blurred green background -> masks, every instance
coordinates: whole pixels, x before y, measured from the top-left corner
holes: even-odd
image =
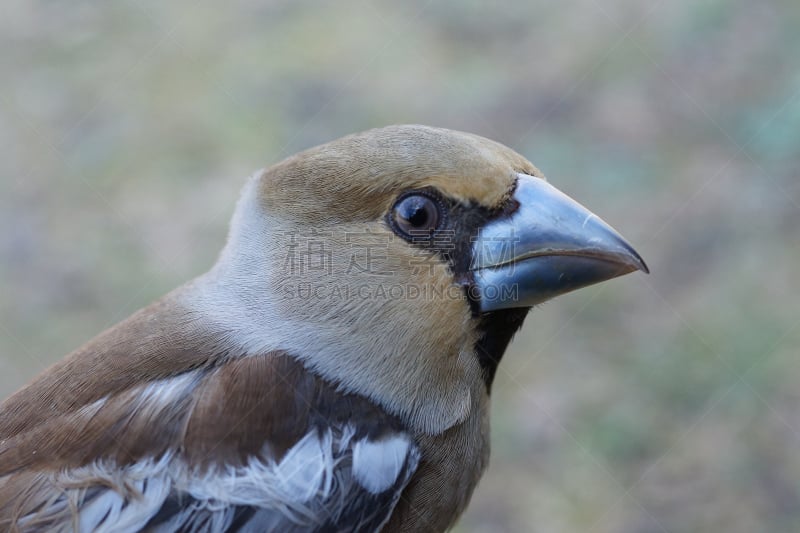
[[[358,130],[394,123],[423,123],[475,132],[505,143],[533,160],[553,183],[615,225],[642,252],[652,270],[573,293],[534,310],[501,367],[493,391],[493,461],[457,531],[631,532],[800,531],[800,282],[800,3],[788,1],[541,1],[506,3],[442,0],[399,2],[360,0],[333,2],[72,2],[7,0],[0,11],[0,391],[4,396],[93,335],[211,266],[221,246],[239,188],[250,173],[301,149]]]

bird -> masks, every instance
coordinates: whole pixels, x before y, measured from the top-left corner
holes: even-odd
[[[552,185],[533,164],[510,148],[477,135],[421,125],[394,125],[354,134],[305,150],[256,173],[245,183],[233,215],[226,243],[212,268],[100,334],[40,374],[0,405],[0,528],[10,531],[217,532],[304,531],[444,531],[456,524],[489,462],[489,405],[494,377],[505,350],[533,307],[568,291],[648,268],[636,250],[608,224]]]

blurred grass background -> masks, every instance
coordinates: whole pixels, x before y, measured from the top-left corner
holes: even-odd
[[[800,5],[795,1],[543,1],[504,3],[444,0],[399,3],[364,0],[332,2],[69,2],[8,0],[0,10],[0,390],[4,396],[93,335],[209,267],[223,243],[229,216],[245,176],[298,150],[358,130],[393,123],[424,123],[474,132],[510,145],[536,163],[553,183],[604,217],[631,240],[651,265],[651,276],[633,275],[565,296],[534,311],[503,363],[493,391],[493,461],[457,531],[633,532],[800,531],[800,389],[798,277],[800,270]]]

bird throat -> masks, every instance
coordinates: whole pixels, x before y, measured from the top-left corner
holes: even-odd
[[[521,308],[517,309],[509,309],[480,315],[478,328],[481,333],[474,350],[482,370],[487,393],[491,393],[491,387],[499,364],[513,336],[521,328],[530,308]]]

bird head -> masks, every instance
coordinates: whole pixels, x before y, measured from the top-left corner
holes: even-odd
[[[228,242],[215,268],[197,282],[193,305],[246,354],[277,350],[289,353],[343,390],[367,396],[421,432],[437,434],[458,423],[488,394],[498,361],[531,307],[560,294],[647,267],[630,245],[605,222],[546,182],[540,171],[518,153],[493,141],[470,134],[422,126],[393,126],[348,136],[298,154],[254,175],[245,187],[234,216]]]

